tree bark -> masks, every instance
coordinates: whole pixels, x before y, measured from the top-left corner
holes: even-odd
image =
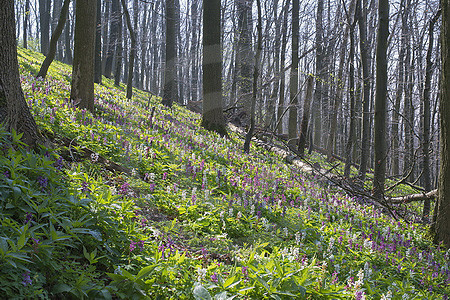
[[[314,135],[314,139],[313,141],[316,146],[321,146],[321,138],[322,124],[321,113],[322,91],[323,93],[322,84],[324,67],[323,42],[323,18],[324,0],[318,0],[317,3],[316,28],[315,45],[316,43],[316,59],[315,66],[316,72],[315,76],[317,77],[315,85],[315,90],[313,104]]]
[[[34,119],[26,103],[20,82],[15,31],[14,0],[5,0],[0,7],[0,63],[2,67],[0,69],[0,124],[4,125],[6,129],[10,131],[14,130],[18,133],[23,133],[22,140],[31,147],[35,147],[39,143],[43,142]]]
[[[307,80],[306,89],[306,94],[304,98],[303,113],[302,119],[300,127],[300,132],[298,142],[298,146],[297,150],[300,156],[303,158],[306,145],[308,131],[308,127],[310,112],[310,105],[312,100],[313,92],[313,79],[315,79],[311,76],[308,76]]]
[[[109,44],[108,51],[106,55],[105,67],[104,74],[106,77],[111,78],[112,76],[113,60],[114,56],[114,52],[117,47],[117,44],[121,42],[117,40],[119,33],[122,29],[119,25],[122,19],[120,7],[119,0],[112,0],[111,5],[110,27],[109,38]]]
[[[124,13],[128,30],[130,35],[131,40],[130,53],[128,67],[127,86],[126,95],[127,99],[131,99],[132,97],[133,79],[134,62],[136,54],[136,38],[135,33],[132,27],[130,15],[126,5],[125,0],[121,0],[122,6]]]
[[[165,43],[166,50],[166,54],[164,74],[164,88],[163,95],[162,104],[168,107],[172,107],[173,101],[177,101],[177,96],[178,94],[176,80],[176,61],[177,57],[175,29],[176,25],[175,14],[174,0],[166,0],[166,45]],[[218,21],[220,25],[220,18]]]
[[[50,18],[51,0],[39,0],[39,4],[40,24],[40,39],[41,51],[45,56],[48,52],[49,44]]]
[[[51,38],[50,43],[49,52],[44,60],[38,73],[36,78],[45,78],[47,74],[48,69],[55,57],[57,49],[57,42],[62,32],[65,25],[69,8],[70,0],[64,0],[63,6],[60,12],[60,15],[57,26],[56,26]]]
[[[94,57],[95,41],[96,19],[96,9],[92,8],[90,0],[76,0],[76,17],[75,26],[74,49],[74,57],[72,75],[71,93],[70,98],[74,104],[81,108],[85,108],[94,114]]]
[[[370,46],[366,31],[367,21],[366,23],[367,8],[366,1],[362,2],[359,0],[359,5],[357,5],[357,16],[359,28],[360,44],[360,52],[363,81],[363,95],[362,122],[361,145],[361,157],[358,175],[362,183],[364,183],[368,166],[370,153],[371,128],[370,127],[370,92],[371,88],[370,67],[370,54],[369,52]]]
[[[94,71],[94,82],[100,84],[102,83],[102,54],[101,56],[102,49],[102,45],[101,41],[102,37],[102,29],[101,6],[101,0],[97,0],[97,4],[96,9],[97,10],[96,17],[96,29],[95,42]]]
[[[450,0],[441,0],[442,17],[441,42],[441,54],[442,64],[441,87],[440,120],[440,169],[438,189],[438,203],[437,207],[438,211],[435,227],[435,243],[443,242],[446,247],[450,248],[450,163],[450,16]]]
[[[285,62],[285,56],[287,45],[287,38],[288,16],[289,8],[290,4],[290,0],[287,0],[284,6],[283,11],[283,20],[281,33],[282,37],[281,46],[281,51],[280,64],[281,70],[280,74],[279,95],[279,99],[277,113],[277,123],[278,125],[276,129],[279,135],[283,133],[282,119],[284,107],[285,93],[285,72],[284,68]]]
[[[375,163],[373,186],[373,193],[374,197],[379,199],[383,197],[384,191],[386,164],[386,129],[387,97],[387,51],[389,31],[389,4],[388,0],[380,0],[378,10],[378,30],[376,56],[376,84],[375,107],[374,141]]]
[[[258,37],[257,42],[257,47],[255,56],[255,60],[253,76],[252,99],[251,109],[250,114],[250,127],[245,137],[244,148],[244,153],[249,153],[250,149],[250,145],[251,139],[253,135],[255,127],[255,110],[257,98],[258,89],[259,69],[261,57],[262,47],[262,21],[261,4],[260,0],[256,0],[257,2],[258,21],[257,28],[257,33]]]
[[[422,182],[425,190],[430,192],[431,188],[430,165],[430,116],[431,112],[430,107],[430,101],[431,81],[433,74],[433,68],[432,55],[434,39],[434,27],[440,15],[441,11],[439,9],[430,22],[428,30],[428,39],[429,37],[426,59],[426,68],[425,81],[423,93],[423,106],[422,129],[422,142],[423,164]],[[424,220],[428,220],[430,212],[430,203],[429,199],[425,199],[423,207],[423,214],[422,216]]]
[[[25,5],[24,19],[23,32],[23,46],[26,50],[28,47],[28,27],[30,11],[30,0],[26,0]]]
[[[115,54],[116,58],[115,62],[114,81],[114,85],[118,87],[120,86],[121,77],[122,71],[123,47],[122,45],[123,41],[122,26],[123,22],[123,18],[122,16],[120,6],[118,9],[118,13],[119,17],[117,21],[118,30],[117,33],[115,47]]]
[[[223,114],[222,101],[222,63],[221,30],[221,17],[220,0],[208,0],[203,3],[203,56],[202,60],[203,66],[203,100],[202,125],[205,129],[215,131],[222,135],[227,135],[225,124],[225,119]]]
[[[288,135],[288,145],[293,151],[297,144],[296,140],[298,136],[297,125],[297,117],[298,95],[298,69],[299,57],[298,53],[299,45],[299,0],[293,0],[292,3],[292,60],[290,76],[290,97],[291,99],[289,107]]]

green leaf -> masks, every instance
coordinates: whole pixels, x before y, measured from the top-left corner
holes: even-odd
[[[68,285],[63,283],[61,283],[57,284],[53,289],[53,292],[57,294],[60,293],[66,292],[70,292],[72,289],[73,288]]]
[[[193,291],[194,298],[197,300],[212,300],[211,296],[207,290],[199,283],[197,283],[199,282],[195,283]]]
[[[152,265],[150,266],[144,267],[144,268],[140,270],[136,276],[137,279],[141,279],[143,277],[147,275],[155,269],[157,265]]]

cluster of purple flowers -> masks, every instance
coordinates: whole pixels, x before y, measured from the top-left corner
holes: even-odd
[[[37,181],[42,190],[45,190],[47,188],[48,184],[48,178],[43,176],[38,176]]]
[[[137,241],[139,242],[131,241],[129,247],[130,252],[133,252],[136,248],[136,246],[138,246],[140,251],[143,251],[144,245],[145,242],[142,240]]]

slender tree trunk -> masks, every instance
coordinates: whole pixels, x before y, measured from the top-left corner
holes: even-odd
[[[192,34],[191,59],[191,99],[193,101],[198,101],[198,78],[199,74],[198,67],[198,54],[199,50],[198,39],[198,0],[192,0],[191,5],[192,30]]]
[[[122,70],[123,48],[122,44],[123,42],[123,37],[122,32],[123,18],[120,12],[121,12],[120,6],[118,10],[119,15],[119,19],[117,20],[118,32],[117,30],[118,35],[116,36],[115,51],[116,61],[114,75],[114,85],[118,87],[119,86],[120,86]]]
[[[300,129],[299,139],[297,151],[300,156],[303,157],[306,146],[308,131],[308,127],[310,112],[310,108],[313,95],[313,91],[314,85],[313,87],[314,80],[313,76],[309,75],[307,79],[306,86],[306,94],[304,98],[303,113]]]
[[[71,45],[71,33],[70,33],[72,26],[69,18],[67,21],[66,19],[66,24],[64,29],[65,39],[64,44],[65,50],[64,61],[68,64],[72,64],[73,62],[72,50]]]
[[[110,0],[104,2],[104,14],[102,22],[102,27],[103,31],[102,36],[103,40],[102,47],[102,74],[105,74],[106,61],[110,46],[108,37],[109,31],[109,25],[111,18],[110,14],[111,2]]]
[[[105,67],[104,74],[106,77],[111,78],[112,69],[113,65],[114,51],[117,47],[117,44],[120,43],[117,39],[117,37],[122,29],[119,25],[119,22],[123,22],[121,20],[122,17],[120,13],[120,7],[119,0],[112,0],[111,5],[110,27],[109,36],[109,42],[108,51],[106,55]]]
[[[17,49],[15,31],[14,0],[4,0],[0,6],[0,63],[2,67],[0,69],[0,123],[4,125],[6,129],[10,131],[14,130],[18,133],[23,133],[22,141],[32,147],[43,141],[33,117],[26,103],[20,83],[19,67],[17,57]]]
[[[90,0],[76,0],[76,16],[75,27],[74,50],[74,57],[72,75],[71,93],[70,98],[74,104],[81,108],[85,108],[94,114],[94,59],[95,41],[96,19],[96,9],[92,8]]]
[[[321,113],[322,91],[323,93],[322,84],[323,74],[324,70],[323,39],[323,12],[324,0],[318,0],[317,3],[316,28],[316,35],[315,39],[316,47],[316,75],[317,79],[315,83],[315,89],[313,107],[314,133],[314,144],[320,147],[321,143],[321,139],[322,123]]]
[[[282,30],[281,35],[282,33],[281,50],[280,64],[281,70],[280,76],[279,97],[277,117],[277,124],[278,124],[276,129],[279,135],[283,133],[282,118],[284,108],[285,92],[285,73],[284,69],[285,65],[285,56],[287,45],[287,38],[288,16],[289,8],[290,4],[290,0],[287,0],[284,7]]]
[[[370,126],[370,94],[371,87],[370,68],[370,55],[369,51],[370,47],[369,41],[366,34],[367,6],[366,1],[362,2],[359,0],[359,5],[357,5],[357,16],[359,28],[360,44],[359,46],[363,80],[363,95],[362,122],[361,145],[361,157],[359,171],[358,175],[362,183],[364,183],[366,175],[370,152],[371,129]]]
[[[441,13],[439,9],[430,22],[428,30],[428,46],[426,58],[426,68],[425,81],[423,93],[423,107],[422,128],[422,142],[423,164],[423,171],[422,178],[423,186],[426,191],[431,191],[430,162],[430,114],[431,116],[430,101],[431,81],[433,74],[433,66],[432,57],[434,38],[434,27]],[[430,200],[426,199],[424,202],[423,211],[423,219],[428,220],[430,212]]]
[[[48,69],[55,57],[56,52],[57,48],[57,42],[62,32],[65,25],[69,8],[70,0],[64,0],[63,6],[61,10],[57,26],[56,26],[51,38],[49,52],[46,57],[42,64],[40,69],[36,77],[45,78],[47,74]]]
[[[349,84],[348,84],[350,103],[350,117],[348,138],[345,150],[345,158],[344,177],[350,178],[350,174],[352,162],[352,151],[353,145],[355,141],[355,87],[354,78],[354,57],[355,51],[354,34],[356,23],[355,24],[356,18],[355,18],[350,27],[350,39],[349,62]]]
[[[375,108],[375,120],[374,129],[375,133],[374,138],[375,166],[373,184],[373,195],[377,198],[382,198],[384,193],[385,176],[386,166],[386,128],[387,98],[387,51],[389,31],[389,4],[388,0],[379,0],[378,15],[378,31],[376,55],[376,85]]]
[[[250,127],[245,137],[244,149],[244,153],[249,153],[250,149],[250,145],[251,139],[253,135],[255,127],[255,110],[257,98],[258,89],[259,69],[261,57],[262,47],[262,21],[261,4],[260,0],[256,0],[257,2],[258,21],[257,28],[258,39],[257,40],[257,47],[255,56],[255,60],[253,76],[252,99],[251,109],[250,116]]]
[[[26,0],[25,3],[24,21],[23,30],[23,46],[26,50],[28,47],[28,39],[27,41],[28,35],[28,31],[27,33],[29,20],[30,10],[30,0]]]
[[[129,32],[131,41],[129,61],[128,66],[127,87],[126,95],[127,99],[131,99],[132,97],[132,90],[133,74],[134,62],[136,54],[136,40],[135,33],[132,27],[131,20],[127,6],[125,2],[125,0],[121,0],[122,6],[124,13],[128,30]]]
[[[299,46],[299,0],[292,0],[292,6],[292,60],[290,76],[290,98],[291,100],[289,106],[288,138],[288,145],[291,149],[295,149],[297,143],[296,138],[298,137],[297,128],[297,117],[298,95],[298,70],[299,56],[298,52]]]

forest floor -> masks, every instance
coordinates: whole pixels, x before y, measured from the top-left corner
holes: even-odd
[[[175,104],[172,110],[162,106],[159,98],[135,89],[131,100],[125,98],[125,85],[115,87],[110,79],[103,78],[103,84],[95,86],[95,114],[74,107],[69,100],[71,67],[58,62],[52,63],[47,80],[34,79],[44,56],[19,48],[21,79],[26,99],[40,128],[57,147],[29,153],[20,142],[20,136],[0,130],[0,186],[0,293],[8,298],[149,299],[447,299],[450,289],[449,253],[432,243],[427,234],[428,227],[411,219],[394,219],[375,206],[361,203],[354,197],[312,175],[309,163],[287,163],[289,155],[282,151],[268,151],[262,146],[268,142],[254,140],[249,155],[243,153],[241,135],[230,129],[231,139],[223,138],[200,127],[201,116]],[[313,164],[318,163],[323,170],[343,171],[343,164],[327,163],[322,155],[314,153],[307,158]],[[410,189],[399,185],[393,194],[409,194]],[[417,206],[412,203],[396,205],[409,210],[418,210]]]

